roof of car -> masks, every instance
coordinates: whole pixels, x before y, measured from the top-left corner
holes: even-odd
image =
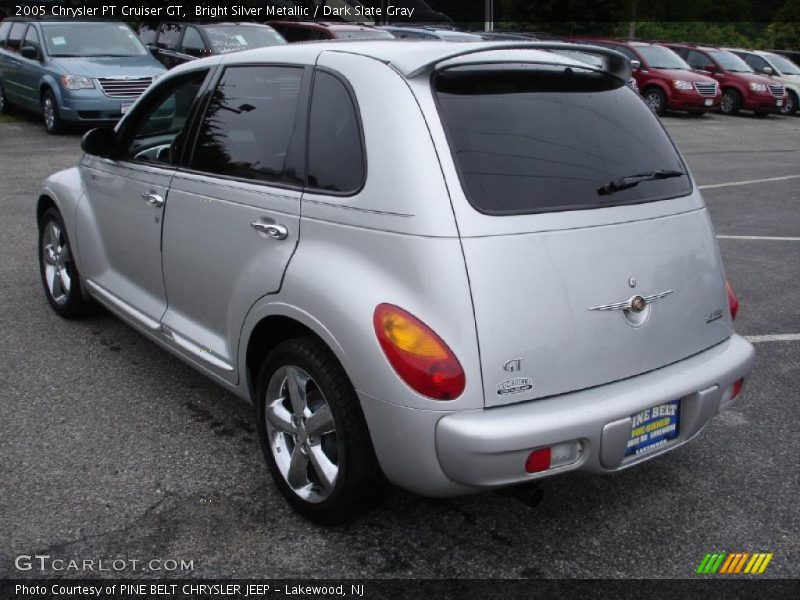
[[[300,21],[295,21],[285,20],[283,21],[270,21],[266,23],[269,25],[285,25],[293,27],[301,28],[322,30],[324,29],[353,31],[354,30],[376,29],[368,24],[354,23],[334,22],[314,21],[316,22]]]
[[[406,77],[412,78],[428,71],[437,64],[470,56],[474,57],[484,52],[501,53],[501,60],[516,60],[512,52],[523,50],[532,52],[527,58],[544,63],[575,65],[581,62],[545,51],[549,49],[567,49],[580,51],[586,47],[574,44],[531,42],[521,43],[481,42],[463,42],[446,44],[436,41],[375,40],[363,41],[328,40],[320,42],[312,42],[260,48],[224,55],[223,59],[226,64],[242,62],[265,61],[278,59],[283,55],[294,60],[302,60],[312,64],[321,52],[330,51],[366,56],[390,65]],[[212,59],[202,59],[193,63],[199,64]],[[623,59],[620,54],[608,51]]]

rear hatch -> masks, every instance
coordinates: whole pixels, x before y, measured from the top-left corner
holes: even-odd
[[[656,369],[697,353],[726,339],[731,333],[722,268],[710,221],[682,160],[657,118],[621,81],[581,68],[511,65],[458,66],[441,71],[434,77],[434,92],[454,168],[453,202],[461,235],[473,297],[487,406],[501,405],[592,387]]]

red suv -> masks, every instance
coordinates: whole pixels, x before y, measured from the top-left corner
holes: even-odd
[[[668,110],[686,111],[693,115],[702,115],[707,111],[719,107],[722,96],[716,81],[710,77],[693,72],[688,64],[674,52],[662,46],[643,42],[592,38],[584,37],[571,40],[610,48],[622,53],[632,61],[636,61],[633,76],[644,100],[654,113],[662,115]]]
[[[266,23],[280,33],[289,43],[335,39],[368,40],[381,39],[394,39],[393,35],[387,31],[366,25],[347,23],[323,22],[274,21]]]
[[[721,86],[723,95],[720,109],[725,114],[736,114],[742,109],[751,110],[760,115],[779,112],[781,107],[786,100],[784,86],[764,76],[754,73],[748,64],[733,53],[723,49],[685,44],[664,44],[679,55],[696,71],[701,71],[711,75]]]

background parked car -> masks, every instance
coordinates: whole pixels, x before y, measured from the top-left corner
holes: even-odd
[[[696,71],[708,74],[718,82],[722,89],[722,101],[719,109],[725,114],[736,114],[742,109],[751,110],[760,115],[779,112],[785,101],[785,90],[783,85],[773,81],[765,76],[756,74],[743,60],[731,52],[719,48],[682,44],[669,44],[662,44],[672,49]]]
[[[0,113],[10,104],[41,113],[48,133],[60,133],[66,122],[86,124],[112,124],[122,117],[134,102],[165,69],[152,57],[129,26],[121,22],[57,19],[37,20],[11,17],[0,24]]]
[[[382,29],[366,25],[347,23],[323,22],[277,21],[271,21],[267,23],[282,35],[289,43],[335,39],[367,40],[372,39],[393,39],[392,35]]]
[[[481,35],[464,31],[457,29],[432,26],[425,26],[415,27],[400,25],[387,25],[380,28],[389,32],[395,37],[399,39],[414,40],[434,40],[456,42],[466,41],[477,42],[483,41]]]
[[[636,80],[641,94],[648,106],[658,115],[662,115],[668,110],[685,111],[693,115],[701,115],[709,110],[718,108],[722,97],[719,86],[714,79],[706,75],[695,73],[683,59],[670,49],[650,43],[586,37],[588,38],[572,38],[575,40],[610,48],[622,53],[638,66],[634,69],[633,76]]]
[[[794,50],[776,50],[774,49],[769,51],[789,59],[795,64],[800,65],[800,51]]]
[[[601,57],[586,52],[574,50],[552,50],[551,52],[582,62],[583,62],[598,68],[603,68],[604,62]],[[627,83],[628,87],[638,94],[640,92],[635,77],[630,77]]]
[[[168,68],[202,57],[269,46],[285,44],[286,40],[271,27],[262,24],[230,22],[222,23],[195,23],[163,22],[161,23],[142,23],[139,29],[139,38],[157,59]]]
[[[800,99],[800,67],[784,57],[770,52],[753,50],[731,49],[732,52],[740,57],[757,73],[765,75],[785,86],[787,94],[786,101],[781,108],[781,114],[794,114],[798,108],[798,99]]]
[[[479,36],[486,41],[549,41],[563,39],[545,32],[529,32],[506,30],[494,30],[489,32],[479,31],[471,32]]]

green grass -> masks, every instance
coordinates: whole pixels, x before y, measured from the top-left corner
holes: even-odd
[[[0,123],[8,123],[19,122],[20,120],[18,116],[9,114],[0,114]]]

